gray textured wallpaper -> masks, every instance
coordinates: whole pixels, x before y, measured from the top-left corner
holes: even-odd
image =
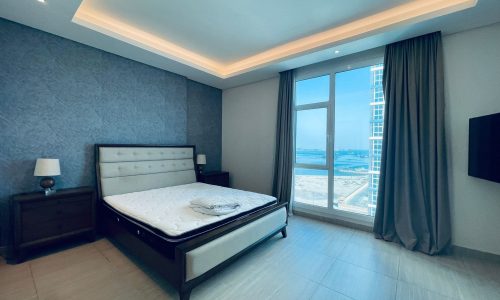
[[[222,100],[221,102],[222,95],[221,90],[215,89],[209,86],[196,82],[188,80],[187,87],[187,96],[189,100],[187,106],[188,111],[187,128],[187,140],[188,144],[195,144],[197,147],[197,152],[206,154],[207,161],[206,170],[219,170],[221,166],[221,151],[222,129]],[[208,120],[219,120],[218,122],[211,122]],[[199,120],[207,120],[202,122]]]
[[[98,143],[124,143],[195,144],[200,152],[207,153],[208,169],[220,169],[221,153],[221,90],[188,80],[184,77],[158,69],[0,18],[0,218],[0,245],[6,245],[9,234],[8,219],[8,199],[11,194],[38,190],[38,181],[33,175],[35,160],[39,157],[60,158],[62,175],[56,178],[58,188],[88,185],[94,185],[94,165],[93,144]]]

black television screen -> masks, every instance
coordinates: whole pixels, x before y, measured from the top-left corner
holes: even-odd
[[[476,177],[500,183],[500,113],[479,117],[469,119],[469,153],[468,172],[469,176]]]

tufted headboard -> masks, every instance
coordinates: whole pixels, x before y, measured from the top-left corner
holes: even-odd
[[[158,188],[191,183],[196,182],[196,176],[194,160],[195,150],[194,146],[131,145],[119,145],[95,144],[96,173],[98,190],[99,197],[121,194]]]

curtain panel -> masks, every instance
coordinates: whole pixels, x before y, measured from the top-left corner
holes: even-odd
[[[287,202],[290,213],[291,192],[292,186],[293,164],[293,101],[294,81],[293,70],[289,70],[280,73],[277,119],[275,157],[274,174],[273,191],[273,195],[277,198],[279,202]]]
[[[443,55],[440,31],[426,35],[388,45],[385,50],[383,82],[386,105],[379,189],[374,226],[374,233],[377,238],[400,243],[408,249],[420,251],[431,255],[440,253],[450,245],[451,237],[450,207],[448,193],[447,161],[445,140]]]

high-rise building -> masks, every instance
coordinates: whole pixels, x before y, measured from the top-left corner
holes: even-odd
[[[383,132],[384,110],[385,103],[382,84],[383,68],[383,64],[379,64],[371,67],[371,79],[372,89],[370,105],[370,122],[369,151],[369,198],[368,211],[369,215],[374,216],[375,214],[380,173],[380,172]]]

